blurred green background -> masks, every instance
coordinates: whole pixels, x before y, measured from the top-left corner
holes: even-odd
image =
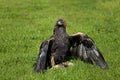
[[[0,80],[119,80],[120,78],[120,44],[120,0],[0,0]],[[67,24],[67,30],[68,34],[74,34],[72,33],[82,32],[87,34],[92,38],[93,38],[96,44],[101,51],[107,62],[109,66],[109,70],[103,70],[93,65],[87,64],[79,60],[72,60],[75,66],[63,69],[48,69],[45,74],[35,73],[33,70],[33,65],[36,61],[37,55],[38,57],[39,48],[40,44],[51,36],[53,32],[53,28],[55,24],[57,19],[60,19],[58,18],[63,18],[66,20]]]

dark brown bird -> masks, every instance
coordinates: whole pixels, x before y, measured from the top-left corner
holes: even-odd
[[[54,62],[56,63],[52,63],[52,66],[56,64],[62,63],[62,62],[66,61],[65,58],[67,55],[70,48],[70,45],[69,36],[66,31],[66,23],[63,19],[59,19],[56,24],[54,28],[53,34],[54,40],[53,44],[51,48],[51,52],[52,58],[53,61],[50,62]]]
[[[99,50],[96,46],[93,40],[87,35],[83,33],[79,32],[75,34],[69,35],[67,34],[66,29],[66,23],[64,19],[58,19],[56,23],[54,28],[52,37],[49,37],[51,38],[47,40],[42,43],[40,49],[36,64],[35,65],[34,70],[37,72],[45,72],[43,71],[47,69],[48,66],[50,68],[56,66],[54,65],[58,65],[64,63],[68,60],[68,57],[71,57],[78,58],[83,61],[87,63],[89,63],[99,66],[99,67],[104,69],[108,68],[108,66],[104,58]]]

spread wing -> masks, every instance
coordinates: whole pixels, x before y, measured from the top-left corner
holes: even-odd
[[[48,69],[46,68],[51,66],[50,60],[51,52],[51,47],[53,43],[53,39],[52,38],[50,39],[45,41],[41,44],[38,57],[34,68],[35,71],[37,72],[41,71],[39,72],[44,72],[45,69]]]
[[[71,46],[72,44],[71,48],[71,52],[72,56],[77,57],[75,58],[79,58],[83,61],[89,63],[94,64],[104,69],[106,69],[108,66],[103,56],[100,51],[96,46],[93,40],[87,35],[83,33],[79,32],[70,36]]]

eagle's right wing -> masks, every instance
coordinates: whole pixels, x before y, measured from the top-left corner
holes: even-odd
[[[96,46],[93,40],[87,35],[83,33],[79,32],[79,33],[74,34],[70,36],[71,44],[72,44],[71,49],[71,53],[72,53],[74,57],[79,58],[83,61],[89,63],[94,64],[104,69],[108,67],[108,66],[103,56],[99,50]]]

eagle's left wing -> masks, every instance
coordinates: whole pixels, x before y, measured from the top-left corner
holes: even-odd
[[[70,36],[71,46],[71,52],[72,56],[77,57],[75,58],[79,58],[83,61],[89,63],[94,64],[104,69],[108,67],[108,66],[104,58],[99,50],[96,46],[93,40],[87,35],[83,33],[79,32]]]
[[[51,39],[46,40],[41,44],[39,54],[35,65],[34,70],[37,72],[44,72],[45,69],[48,69],[46,68],[51,66],[50,58],[51,54],[51,47],[53,43],[53,38],[49,38]]]

